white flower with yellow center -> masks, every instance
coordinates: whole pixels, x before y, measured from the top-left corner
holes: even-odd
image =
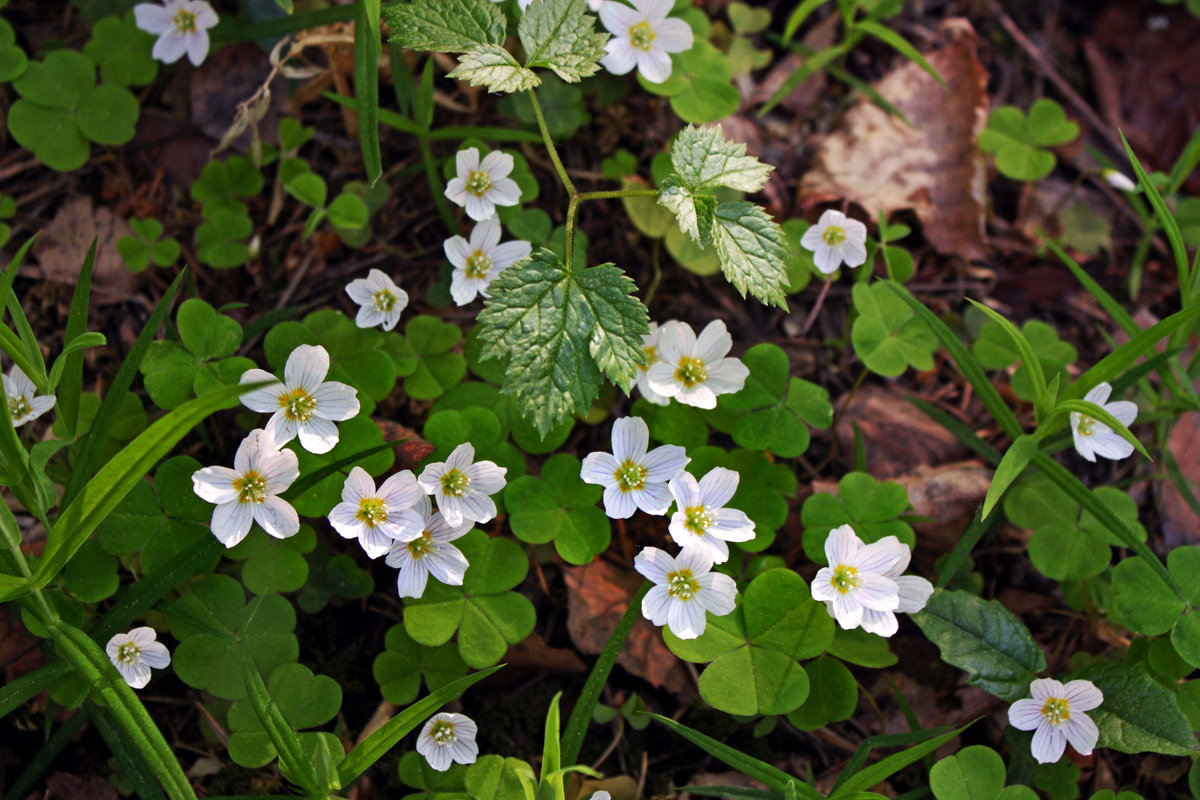
[[[34,384],[18,366],[14,365],[8,375],[0,375],[7,400],[9,414],[14,428],[19,427],[41,416],[55,405],[56,400],[55,396],[38,396]]]
[[[608,71],[620,75],[627,74],[636,66],[643,77],[651,83],[662,83],[670,77],[672,70],[671,53],[689,51],[695,42],[691,26],[681,19],[667,17],[674,5],[673,0],[631,0],[633,7],[613,0],[605,0],[599,7],[599,18],[613,36],[605,45],[607,54],[600,62]]]
[[[208,29],[218,25],[218,16],[209,3],[202,0],[166,0],[163,5],[152,3],[140,3],[134,6],[135,23],[139,29],[158,37],[151,54],[154,59],[167,63],[174,63],[186,54],[193,65],[198,66],[203,62],[210,48]]]
[[[531,251],[531,243],[524,241],[512,241],[501,244],[501,225],[498,217],[494,216],[474,226],[469,239],[456,235],[444,241],[444,252],[454,268],[450,288],[451,295],[457,305],[465,305],[473,301],[478,294],[489,298],[487,287],[502,271],[518,260],[527,257]]]
[[[203,468],[192,475],[195,493],[204,501],[216,504],[210,526],[213,533],[227,548],[233,547],[246,537],[255,521],[271,536],[281,539],[295,535],[299,529],[298,514],[289,503],[277,496],[288,488],[299,475],[297,455],[292,450],[279,450],[276,442],[261,428],[248,433],[238,448],[233,469],[217,466]]]
[[[736,471],[718,467],[711,470],[699,481],[686,471],[669,482],[669,489],[675,499],[676,509],[669,526],[669,532],[674,541],[684,549],[703,548],[714,563],[724,563],[730,557],[727,542],[743,542],[755,538],[754,525],[745,512],[724,507],[734,495],[739,485],[740,477]]]
[[[1098,740],[1099,732],[1097,726],[1084,712],[1095,709],[1103,703],[1103,694],[1091,681],[1075,680],[1065,684],[1053,679],[1035,679],[1030,686],[1032,698],[1019,700],[1010,707],[1008,714],[1010,723],[1017,729],[1034,732],[1031,745],[1032,753],[1039,763],[1055,763],[1061,758],[1068,742],[1081,755],[1090,755]]]
[[[1135,450],[1134,446],[1105,424],[1081,412],[1071,412],[1069,416],[1076,450],[1088,461],[1095,462],[1097,456],[1117,460],[1130,456]],[[1108,382],[1102,382],[1087,393],[1084,400],[1098,405],[1127,427],[1135,421],[1138,410],[1137,405],[1130,401],[1107,402],[1113,388]]]
[[[127,633],[118,633],[111,637],[106,646],[106,653],[113,664],[129,686],[135,689],[143,688],[150,681],[151,669],[164,669],[171,663],[170,655],[166,645],[156,641],[156,632],[153,628],[142,626],[133,629]]]
[[[485,522],[494,518],[498,510],[490,496],[504,488],[507,469],[489,461],[474,462],[474,446],[468,442],[455,448],[445,462],[439,462],[427,465],[417,480],[425,493],[436,496],[439,510],[449,525],[456,526],[464,521]]]
[[[356,538],[370,558],[374,559],[387,553],[394,542],[405,541],[423,528],[423,519],[411,508],[425,496],[411,470],[404,470],[390,477],[376,490],[374,480],[363,468],[355,466],[347,476],[342,492],[342,502],[335,506],[329,514],[329,521],[343,538]]]
[[[832,274],[843,262],[849,267],[856,267],[865,263],[867,254],[865,242],[867,234],[866,225],[849,217],[838,211],[830,209],[825,211],[819,219],[816,225],[811,226],[802,236],[801,245],[814,253],[814,263],[822,274]]]
[[[433,715],[425,724],[418,737],[416,749],[426,760],[432,768],[438,771],[446,771],[453,761],[464,765],[474,763],[478,755],[478,747],[475,740],[477,733],[477,726],[469,717],[455,713],[444,712]]]
[[[355,321],[358,328],[370,328],[380,324],[386,332],[394,329],[409,300],[407,293],[401,289],[381,270],[371,269],[367,278],[362,278],[351,281],[344,289],[354,302],[360,305]]]
[[[896,612],[900,607],[899,587],[895,579],[888,576],[902,556],[891,543],[882,541],[865,546],[848,524],[830,531],[824,547],[829,565],[819,570],[811,585],[812,598],[824,601],[840,627],[849,630],[862,626],[871,633],[880,630],[876,616],[867,621],[865,611]]]
[[[472,527],[471,521],[465,520],[455,525],[448,524],[441,512],[433,512],[430,498],[423,494],[412,509],[419,523],[411,528],[407,519],[401,523],[403,530],[397,540],[392,542],[385,560],[387,565],[398,569],[397,585],[399,597],[421,598],[430,575],[440,582],[449,585],[462,585],[465,573],[469,566],[467,559],[451,542],[465,535]]]
[[[676,558],[655,547],[646,547],[635,558],[634,569],[655,584],[642,600],[642,615],[656,626],[666,625],[679,639],[693,639],[703,634],[706,627],[706,612],[711,612],[716,616],[726,615],[734,609],[737,589],[733,578],[723,574],[711,572],[712,562],[705,548],[686,548]]]
[[[491,151],[480,161],[478,149],[473,147],[457,152],[456,157],[456,177],[450,180],[444,195],[453,202],[465,208],[467,215],[478,223],[495,215],[495,206],[515,206],[520,202],[521,190],[517,183],[508,177],[514,167],[514,160],[511,155],[498,151]]]
[[[588,483],[604,486],[603,500],[606,514],[613,519],[629,518],[639,508],[647,514],[665,515],[673,499],[667,484],[682,473],[690,459],[682,446],[663,445],[648,452],[649,434],[647,424],[639,417],[626,417],[615,420],[612,430],[612,453],[594,452],[587,455],[582,462],[581,479]]]
[[[897,584],[899,606],[893,611],[864,608],[862,626],[868,632],[887,637],[894,635],[898,629],[897,613],[916,613],[924,608],[934,589],[929,581],[918,576],[902,575],[909,564],[911,557],[911,548],[893,535],[881,538],[876,544],[886,545],[896,557],[896,561],[883,573],[884,577],[890,578]]]
[[[248,369],[241,377],[241,384],[275,380],[273,384],[243,394],[240,401],[253,411],[273,414],[265,429],[280,447],[298,436],[302,447],[313,453],[326,453],[337,444],[339,436],[335,421],[345,421],[357,415],[360,409],[356,389],[341,382],[324,380],[329,371],[330,361],[327,351],[321,346],[299,345],[288,357],[284,370],[284,382],[279,382],[275,376],[261,369]]]
[[[643,336],[643,349],[646,360],[646,365],[638,365],[635,379],[635,383],[642,395],[647,401],[657,405],[668,405],[671,398],[662,395],[654,390],[649,381],[649,368],[662,361],[659,348],[661,329],[657,322],[650,322],[650,333]],[[670,325],[675,321],[666,323]]]
[[[725,357],[732,346],[732,340],[723,321],[715,320],[706,325],[698,338],[688,323],[670,321],[661,328],[658,349],[660,361],[648,369],[648,380],[653,390],[665,397],[672,397],[684,404],[705,409],[715,409],[717,395],[741,391],[750,370],[739,360]]]

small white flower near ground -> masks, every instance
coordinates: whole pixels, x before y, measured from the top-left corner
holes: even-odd
[[[376,490],[374,480],[363,468],[355,466],[347,477],[342,492],[342,502],[335,506],[329,514],[329,521],[341,536],[350,539],[356,538],[372,560],[386,554],[393,543],[406,541],[406,528],[420,531],[423,527],[423,520],[412,508],[425,495],[411,470],[404,470],[390,477]]]
[[[715,409],[717,395],[741,391],[750,372],[739,359],[725,357],[733,345],[723,320],[714,320],[705,327],[698,338],[688,323],[676,321],[666,323],[660,331],[658,350],[659,361],[648,369],[648,381],[652,389],[662,396],[674,398],[684,404],[705,409]]]
[[[407,293],[401,289],[381,270],[371,269],[367,278],[354,279],[344,289],[354,302],[360,305],[355,321],[358,328],[370,328],[381,324],[384,331],[390,331],[394,329],[409,300]]]
[[[665,625],[680,639],[695,639],[706,629],[706,612],[711,612],[716,616],[723,616],[733,611],[737,591],[736,582],[725,574],[711,572],[712,562],[705,548],[685,548],[676,558],[657,548],[647,546],[635,558],[634,569],[655,584],[642,600],[642,614],[653,624],[659,626]]]
[[[1128,192],[1137,192],[1138,186],[1134,181],[1124,174],[1113,168],[1109,167],[1102,170],[1101,175],[1108,184],[1113,188],[1119,191]]]
[[[814,253],[814,264],[822,274],[831,274],[844,262],[847,267],[856,267],[865,263],[867,254],[865,243],[868,231],[863,223],[853,219],[838,211],[830,209],[825,211],[819,219],[816,225],[811,226],[804,234],[801,240],[801,245]]]
[[[649,369],[657,363],[663,362],[658,349],[662,330],[657,322],[650,322],[650,333],[643,336],[643,349],[647,364],[637,366],[637,373],[635,379],[635,384],[645,399],[649,402],[656,405],[668,405],[671,399],[656,392],[650,384],[649,377]]]
[[[1017,729],[1034,732],[1031,745],[1032,753],[1039,763],[1055,763],[1061,758],[1068,742],[1081,755],[1091,755],[1098,740],[1099,732],[1097,726],[1084,712],[1095,709],[1103,703],[1103,694],[1091,681],[1075,680],[1065,684],[1053,679],[1035,679],[1030,686],[1032,698],[1018,700],[1008,709],[1009,722]]]
[[[463,207],[470,218],[478,222],[492,217],[495,213],[495,206],[516,206],[520,200],[521,190],[516,182],[507,177],[513,170],[515,163],[511,155],[498,151],[491,151],[481,161],[478,149],[473,147],[458,152],[456,156],[456,177],[450,180],[444,195],[458,205]]]
[[[450,289],[451,295],[457,305],[461,306],[472,302],[478,294],[489,298],[487,287],[501,272],[518,260],[530,256],[531,244],[525,241],[513,241],[501,243],[501,225],[498,217],[493,216],[474,226],[469,239],[456,235],[444,241],[445,255],[454,267]]]
[[[632,6],[612,0],[605,0],[599,6],[599,18],[613,36],[605,45],[607,54],[600,62],[608,71],[620,75],[627,74],[636,67],[644,78],[651,83],[662,83],[670,77],[672,70],[670,54],[690,50],[694,42],[694,32],[684,20],[667,17],[674,5],[673,0],[631,0]]]
[[[19,427],[39,417],[51,409],[57,400],[54,396],[38,396],[34,384],[18,366],[14,365],[8,375],[0,375],[7,400],[9,414],[14,428]]]
[[[154,59],[167,63],[174,63],[186,54],[193,65],[198,66],[203,62],[210,48],[208,29],[217,25],[219,18],[209,3],[202,0],[166,0],[162,6],[156,3],[140,3],[134,6],[135,22],[139,29],[158,37],[151,54]]]
[[[916,613],[924,608],[934,589],[933,585],[926,579],[916,576],[902,574],[909,564],[911,557],[911,548],[894,536],[886,536],[876,542],[890,548],[896,556],[895,562],[883,573],[884,577],[891,578],[897,585],[899,603],[895,611],[878,610],[864,608],[862,626],[866,631],[885,637],[893,636],[898,630],[897,613]]]
[[[427,761],[432,768],[438,771],[446,771],[455,762],[466,765],[474,763],[478,755],[478,747],[475,740],[477,733],[477,726],[469,717],[455,713],[443,712],[435,715],[426,722],[418,737],[416,749]]]
[[[152,628],[143,626],[132,629],[127,633],[118,633],[111,637],[106,646],[106,653],[113,664],[129,686],[135,689],[143,688],[150,681],[151,669],[165,669],[170,663],[170,655],[166,646],[156,640],[156,631]]]
[[[896,612],[899,608],[899,585],[887,573],[894,568],[901,556],[889,542],[880,541],[865,546],[848,524],[830,531],[824,547],[829,565],[819,570],[812,583],[811,590],[813,599],[826,602],[831,614],[842,629],[849,630],[862,626],[870,632],[877,632],[876,617],[866,620],[865,611]],[[895,623],[894,612],[890,618]]]
[[[719,467],[711,470],[699,481],[686,471],[668,483],[676,504],[676,509],[669,526],[669,532],[674,541],[683,549],[696,548],[703,549],[714,563],[724,563],[730,557],[727,542],[742,542],[752,540],[755,535],[754,525],[745,512],[724,507],[734,495],[739,485],[740,475],[735,471]]]
[[[612,430],[612,453],[594,452],[587,455],[582,462],[581,477],[583,481],[605,487],[603,497],[605,512],[612,520],[629,518],[639,508],[647,514],[662,515],[666,513],[673,499],[668,486],[669,481],[680,476],[690,459],[682,446],[663,445],[648,452],[649,432],[645,421],[637,417],[627,417],[615,420]]]
[[[329,353],[321,346],[299,345],[290,354],[284,368],[285,381],[281,382],[272,374],[260,369],[248,369],[241,377],[241,384],[271,381],[276,383],[248,392],[242,396],[241,402],[253,411],[273,414],[265,429],[280,447],[298,436],[302,448],[318,454],[329,452],[337,443],[340,435],[334,422],[349,420],[359,413],[360,407],[355,388],[341,382],[324,380],[330,368]]]
[[[1115,460],[1126,458],[1134,452],[1134,446],[1105,424],[1079,412],[1070,412],[1070,422],[1076,450],[1088,461],[1095,462],[1097,456]],[[1108,382],[1102,382],[1088,392],[1084,399],[1099,406],[1127,427],[1135,421],[1138,412],[1137,405],[1130,401],[1107,402],[1113,388]]]
[[[433,512],[430,498],[423,494],[412,509],[421,522],[412,528],[404,521],[401,536],[391,543],[385,561],[387,565],[398,569],[397,585],[399,597],[420,598],[424,592],[430,575],[440,582],[449,585],[462,585],[469,563],[461,551],[451,543],[472,529],[470,519],[451,526],[440,512]]]
[[[490,496],[504,488],[507,468],[500,467],[491,461],[474,462],[474,446],[468,442],[461,444],[448,456],[446,461],[427,465],[417,480],[425,493],[436,496],[439,510],[450,525],[457,526],[465,520],[475,522],[485,522],[494,518],[498,510]]]
[[[210,526],[213,533],[228,549],[245,539],[255,521],[271,536],[281,539],[295,535],[299,529],[298,514],[289,503],[277,496],[288,488],[299,475],[297,455],[291,450],[279,450],[276,442],[261,428],[248,433],[238,448],[233,469],[219,466],[206,467],[193,473],[194,492],[204,501],[216,504]]]

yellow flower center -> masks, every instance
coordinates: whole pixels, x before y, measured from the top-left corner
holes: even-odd
[[[634,47],[644,51],[649,51],[656,36],[655,32],[647,21],[643,21],[634,25],[629,28],[629,34],[631,42]]]
[[[172,21],[178,32],[184,34],[194,33],[197,27],[195,14],[189,11],[181,9],[175,15]]]
[[[846,230],[839,226],[832,225],[825,228],[821,235],[822,240],[830,247],[835,247],[840,245],[847,240]]]
[[[467,493],[470,483],[469,477],[461,471],[456,468],[452,468],[443,475],[440,482],[444,494],[453,497],[460,497]]]
[[[385,501],[377,497],[371,497],[361,499],[359,509],[356,513],[356,518],[368,527],[373,528],[388,519],[388,513]]]
[[[381,289],[373,295],[373,304],[376,310],[383,312],[389,312],[394,308],[397,302],[396,296],[389,289]]]
[[[140,649],[136,643],[132,642],[127,642],[118,646],[116,658],[120,663],[129,664],[137,663],[140,659]]]
[[[1056,727],[1066,722],[1070,719],[1070,715],[1069,704],[1067,700],[1062,698],[1050,698],[1045,701],[1040,713],[1043,715],[1049,724]]]
[[[430,736],[438,745],[448,745],[456,740],[455,728],[454,723],[446,720],[440,720],[431,725]]]
[[[470,279],[485,279],[492,268],[494,262],[481,250],[477,250],[467,258],[464,270],[466,277]]]
[[[297,388],[281,395],[278,399],[286,418],[293,421],[306,422],[311,417],[317,406],[317,400],[303,388]]]
[[[432,534],[426,529],[415,539],[406,543],[406,547],[410,555],[413,559],[417,560],[430,554],[434,548]]]
[[[260,503],[264,501],[267,495],[267,483],[264,477],[254,470],[250,470],[233,482],[233,488],[238,494],[238,503]]]
[[[642,371],[647,371],[650,365],[654,364],[657,360],[657,347],[653,346],[644,346],[643,348],[646,364],[644,365],[637,365],[637,368]]]
[[[11,418],[15,421],[31,413],[32,409],[28,400],[24,395],[8,396],[8,406]]]
[[[689,389],[704,381],[709,377],[705,364],[701,359],[683,356],[680,360],[674,377]]]
[[[715,522],[712,515],[708,512],[705,506],[697,506],[687,507],[684,512],[685,516],[685,527],[700,537],[706,532],[707,528]]]
[[[857,587],[860,580],[857,575],[857,569],[851,566],[845,565],[839,565],[834,569],[833,574],[830,580],[830,584],[840,593],[844,595],[851,590]]]
[[[647,471],[645,467],[627,459],[619,467],[613,474],[619,489],[623,492],[628,492],[634,490],[640,490],[644,488]]]
[[[683,569],[676,572],[669,573],[667,577],[667,584],[668,594],[678,599],[686,601],[691,599],[699,592],[699,584],[689,569]]]
[[[1094,433],[1094,428],[1097,421],[1094,419],[1085,415],[1081,415],[1077,427],[1077,432],[1083,436],[1092,436]]]
[[[471,171],[466,181],[466,190],[470,193],[478,197],[482,197],[492,186],[492,179],[488,172],[481,170]]]

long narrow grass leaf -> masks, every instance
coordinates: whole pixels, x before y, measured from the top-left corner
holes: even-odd
[[[83,351],[68,352],[65,348],[55,365],[63,363],[60,389],[57,394],[57,417],[64,427],[68,440],[76,436],[83,376]],[[80,270],[74,289],[63,339],[64,345],[69,344],[87,332],[87,328],[92,279],[98,242],[94,237]],[[51,378],[48,382],[48,391],[54,391],[55,380]]]
[[[356,15],[354,52],[355,58],[355,92],[360,146],[369,184],[374,185],[382,175],[382,166],[379,135],[380,114],[378,85],[380,49],[379,0],[359,0],[355,3]]]
[[[972,722],[956,730],[950,731],[914,745],[903,751],[890,756],[856,771],[836,788],[830,798],[845,798],[867,790],[890,777],[896,773],[934,751],[960,734],[974,722]],[[845,769],[843,775],[850,771]]]
[[[973,518],[971,523],[961,536],[953,549],[942,564],[935,584],[936,588],[946,588],[950,581],[957,573],[979,541],[993,529],[1000,522],[1001,518],[997,516],[989,517],[985,522],[977,513]]]
[[[141,800],[166,800],[153,774],[139,750],[131,746],[121,730],[114,722],[106,709],[93,703],[88,703],[87,710],[93,722],[120,765],[134,791]]]
[[[818,8],[828,2],[828,0],[803,0],[796,8],[789,17],[786,23],[783,36],[783,43],[788,45],[799,28],[808,17]]]
[[[842,43],[821,50],[806,59],[783,83],[773,94],[759,111],[759,116],[763,116],[777,105],[795,88],[816,72],[845,53],[847,49],[846,44]]]
[[[946,83],[938,71],[915,47],[896,32],[872,20],[862,20],[855,23],[854,27],[871,35],[888,45],[917,65],[934,79],[944,90],[948,90]]]
[[[1041,362],[1028,339],[1015,325],[993,309],[968,297],[968,302],[980,310],[993,321],[997,323],[1009,337],[1019,354],[1030,381],[1037,418],[1040,422],[1047,410],[1047,388],[1044,371]]]
[[[278,754],[281,767],[310,796],[318,795],[319,780],[312,763],[306,758],[301,744],[295,732],[271,697],[267,688],[251,655],[243,649],[242,654],[242,668],[247,700],[271,743]]]
[[[1149,178],[1122,132],[1118,132],[1124,147],[1144,194],[1154,210],[1159,223],[1167,236],[1178,271],[1180,291],[1185,295],[1182,299],[1185,306],[1191,303],[1187,294],[1190,284],[1189,265],[1182,233],[1177,222],[1157,189]]]
[[[237,22],[234,15],[223,16],[221,23],[210,32],[213,44],[232,42],[273,39],[303,30],[354,20],[356,10],[354,5],[334,5],[329,7],[264,21],[246,24]]]

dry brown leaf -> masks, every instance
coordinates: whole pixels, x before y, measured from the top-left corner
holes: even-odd
[[[266,54],[252,42],[224,46],[211,55],[192,75],[190,87],[193,123],[215,141],[221,141],[238,117],[238,106],[255,95],[272,74],[272,66]],[[270,84],[270,100],[262,110],[257,123],[263,139],[276,144],[278,121],[287,98],[287,81],[277,74]],[[237,151],[246,152],[250,145],[250,134],[246,132],[237,137],[231,144]]]
[[[92,298],[94,303],[100,304],[126,301],[133,292],[135,282],[133,274],[126,269],[116,250],[117,239],[132,234],[129,224],[105,207],[93,208],[92,200],[84,195],[66,201],[31,249],[41,268],[41,277],[45,280],[70,284],[75,284],[93,239],[97,239],[97,250],[92,283]]]
[[[418,464],[436,449],[433,445],[423,439],[417,432],[394,421],[380,419],[376,421],[386,441],[400,441],[393,449],[396,455],[396,466],[401,469],[415,470]]]
[[[1197,533],[1200,529],[1200,519],[1191,509],[1172,480],[1168,479],[1163,482],[1161,508],[1164,543],[1171,548],[1187,544],[1197,544],[1200,538]],[[1200,497],[1200,462],[1195,455],[1200,447],[1200,412],[1190,411],[1182,414],[1174,425],[1168,438],[1167,448],[1176,461],[1183,476],[1191,485],[1193,493]]]
[[[863,97],[847,114],[840,130],[823,140],[811,171],[800,182],[800,204],[805,207],[845,198],[862,206],[873,219],[900,209],[913,209],[923,225],[926,238],[938,251],[975,259],[984,256],[986,161],[974,142],[987,121],[986,73],[976,55],[976,35],[967,20],[952,18],[943,23],[941,35],[949,43],[926,56],[949,86],[946,92],[915,63],[907,63],[875,84],[874,89],[906,115],[912,128]]]
[[[921,546],[918,553],[930,562],[927,566],[932,566],[932,561],[953,548],[985,497],[993,475],[992,469],[977,461],[971,460],[933,467],[921,466],[912,473],[894,479],[907,489],[914,513],[932,519],[930,523],[918,523],[913,526],[918,535]]]
[[[853,423],[857,423],[863,437],[868,471],[878,479],[890,479],[909,474],[921,466],[943,464],[966,451],[959,441],[943,427],[934,422],[901,397],[882,387],[864,386],[855,395],[839,421],[836,431],[844,452],[852,452],[854,441]]]
[[[94,776],[89,779],[58,771],[47,778],[45,792],[29,795],[38,800],[118,800],[118,794],[113,786],[102,778]]]
[[[506,663],[510,668],[523,669],[532,669],[541,673],[561,673],[568,674],[587,672],[587,665],[570,649],[553,647],[547,644],[539,634],[533,633],[509,648],[504,657]]]

